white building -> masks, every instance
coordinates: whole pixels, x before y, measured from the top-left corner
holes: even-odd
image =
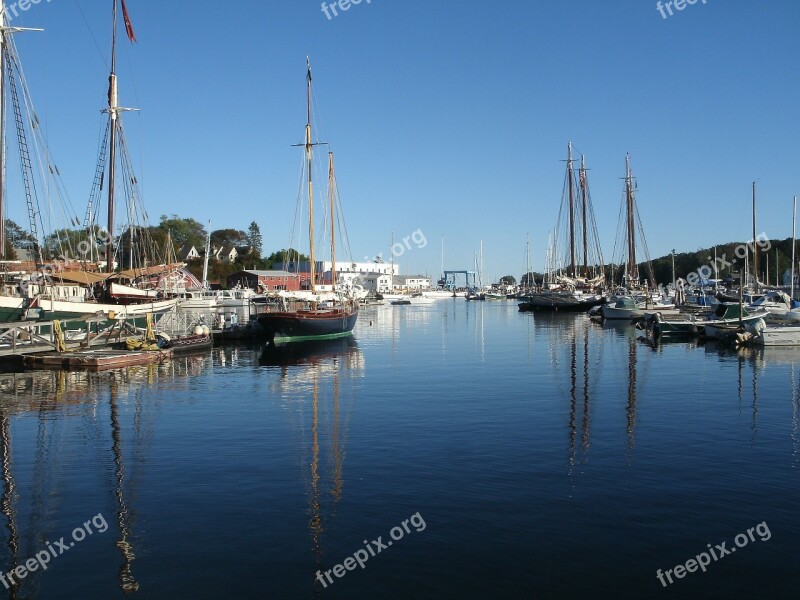
[[[395,277],[394,284],[395,288],[401,288],[409,290],[426,290],[431,288],[431,278],[421,275],[409,275],[407,276],[399,276]]]
[[[376,274],[384,274],[397,276],[399,272],[399,266],[380,262],[367,262],[359,263],[355,262],[337,261],[336,266],[337,278],[339,278],[339,274],[348,273],[353,273],[361,275]],[[331,261],[317,261],[317,269],[327,273],[331,271],[332,265]]]

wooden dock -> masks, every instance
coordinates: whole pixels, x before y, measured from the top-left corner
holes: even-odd
[[[43,369],[72,370],[102,370],[159,363],[171,359],[173,354],[172,350],[134,351],[102,349],[92,349],[73,352],[50,352],[42,354],[28,355],[23,358],[23,363],[28,367]]]
[[[81,349],[89,349],[93,346],[106,346],[126,341],[128,337],[141,335],[141,332],[125,321],[120,321],[105,329],[100,329],[100,324],[109,318],[103,314],[58,321],[25,321],[0,323],[0,358],[29,355],[61,350],[70,351]],[[86,332],[78,338],[70,338],[70,325],[79,327]],[[57,330],[66,331],[66,335],[58,337]]]

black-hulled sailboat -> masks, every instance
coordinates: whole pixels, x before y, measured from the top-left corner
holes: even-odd
[[[520,298],[519,311],[585,311],[604,302],[604,298],[599,292],[605,282],[602,254],[596,230],[584,158],[582,157],[578,183],[575,179],[571,141],[568,146],[567,167],[554,247],[548,250],[548,274],[540,290],[531,292]],[[558,248],[560,239],[568,242],[564,250]],[[582,232],[582,237],[575,234],[579,228]],[[576,189],[581,191],[580,197],[576,198]]]
[[[306,154],[309,219],[309,255],[311,298],[309,302],[295,303],[289,309],[265,313],[258,317],[258,322],[265,330],[269,343],[329,339],[351,335],[358,316],[358,302],[352,294],[337,294],[335,251],[335,183],[333,154],[329,152],[329,186],[331,237],[331,299],[322,300],[317,294],[317,278],[314,248],[314,206],[312,176],[312,159],[314,143],[312,137],[311,66],[307,60],[307,120],[304,145]]]

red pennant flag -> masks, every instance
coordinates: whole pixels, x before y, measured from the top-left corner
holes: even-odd
[[[123,17],[126,30],[129,40],[133,43],[137,42],[135,35],[129,16],[126,5],[125,0],[121,0],[121,4],[123,13]]]

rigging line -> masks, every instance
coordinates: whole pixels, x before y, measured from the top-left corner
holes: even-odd
[[[27,131],[22,116],[12,55],[7,52],[3,54],[7,65],[9,90],[11,96],[17,137],[17,141],[20,154],[20,165],[22,181],[24,186],[30,228],[37,247],[37,259],[42,260],[42,247],[43,241],[40,237],[37,227],[37,218],[41,221],[40,211],[36,192],[35,181],[32,176],[33,172],[27,138]]]
[[[352,253],[350,245],[349,236],[346,226],[346,220],[345,220],[339,192],[338,181],[334,173],[334,182],[333,180],[334,189],[335,203],[338,208],[337,215],[337,223],[339,228],[340,238],[343,238],[350,260],[352,263]]]
[[[286,250],[292,249],[295,239],[295,234],[303,214],[304,201],[302,199],[304,183],[305,158],[304,154],[301,154],[301,166],[297,192],[295,202],[295,211],[290,234],[289,244]],[[291,253],[288,253],[288,256],[284,256],[284,267],[291,262]],[[299,248],[301,243],[300,234],[298,234],[297,243]],[[299,264],[299,255],[297,261]],[[302,232],[302,227],[299,228]]]
[[[96,49],[104,66],[106,71],[110,71],[110,67],[106,57],[106,54],[101,48],[78,1],[79,0],[73,0],[77,9],[80,14],[83,21],[94,43]]]
[[[20,84],[23,102],[26,108],[26,125],[31,127],[34,154],[37,169],[43,185],[45,195],[48,200],[47,204],[52,214],[53,207],[47,173],[51,175],[55,184],[55,190],[63,222],[71,222],[72,218],[69,213],[72,207],[57,168],[52,160],[40,127],[27,90],[23,80]],[[47,230],[51,231],[56,229],[54,217],[53,222],[48,224]],[[19,78],[23,76],[22,72],[18,71]],[[45,229],[42,222],[43,231]],[[16,68],[19,69],[19,63]]]
[[[640,215],[639,216],[638,204],[634,204],[635,213],[640,240],[642,244],[645,256],[647,269],[651,278],[651,282],[654,286],[656,283],[654,273],[647,243],[644,233],[643,226]]]
[[[597,227],[589,185],[587,179],[586,188],[586,192],[588,212],[590,216],[590,223],[593,231],[592,235],[601,268],[604,266],[604,261],[602,253],[602,248],[597,235],[598,230]]]

